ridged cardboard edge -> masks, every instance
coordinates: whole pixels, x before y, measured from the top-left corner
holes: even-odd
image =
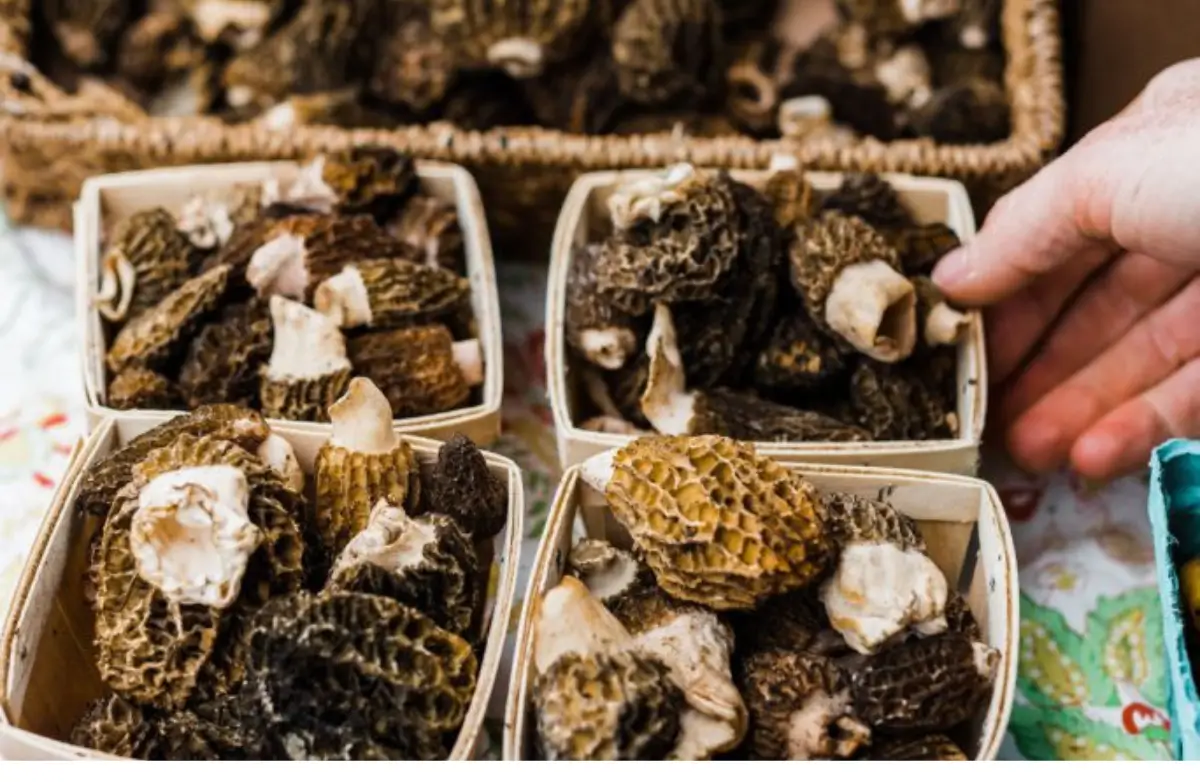
[[[75,204],[76,303],[77,319],[81,333],[85,396],[90,419],[97,422],[105,417],[119,417],[133,413],[144,414],[161,423],[184,411],[121,411],[106,406],[106,348],[100,316],[93,303],[94,292],[99,289],[102,198],[106,190],[152,189],[168,185],[174,188],[184,181],[196,192],[235,183],[261,181],[284,172],[295,172],[300,165],[290,160],[175,167],[97,176],[84,181],[79,200]],[[492,444],[500,436],[503,387],[503,341],[493,249],[478,184],[467,170],[456,164],[416,161],[417,175],[423,180],[449,180],[453,187],[460,226],[463,234],[468,278],[485,361],[485,374],[480,405],[426,416],[395,420],[394,427],[399,433],[438,438],[461,432],[483,447]],[[269,419],[272,424],[296,425],[314,432],[327,431],[329,425]]]
[[[25,759],[66,760],[73,759],[110,760],[121,758],[76,747],[65,742],[38,735],[14,726],[9,698],[19,667],[31,650],[21,645],[21,630],[41,574],[46,554],[60,525],[68,523],[84,472],[101,454],[115,430],[124,424],[116,419],[107,419],[76,446],[63,479],[42,522],[15,590],[0,633],[0,674],[3,686],[0,690],[0,757],[4,757],[6,747],[15,747]],[[484,450],[485,462],[506,474],[509,488],[508,517],[498,558],[503,553],[504,564],[497,582],[484,655],[480,661],[475,691],[449,760],[474,760],[483,739],[482,728],[497,680],[506,642],[520,563],[520,548],[524,532],[524,490],[521,469],[510,459]],[[295,429],[283,423],[271,426],[273,433],[281,435],[294,444],[301,444],[315,452],[328,435]],[[405,433],[404,438],[424,460],[434,459],[441,442]]]
[[[979,761],[995,760],[1005,736],[1015,698],[1019,644],[1019,581],[1016,556],[1008,520],[1002,504],[992,485],[975,478],[904,469],[863,467],[805,463],[788,464],[790,470],[815,478],[845,479],[891,489],[902,485],[908,487],[957,487],[978,491],[988,512],[996,557],[988,576],[997,580],[995,586],[989,585],[989,610],[1003,616],[1003,636],[998,644],[988,639],[1002,654],[993,693],[981,732]],[[542,595],[550,588],[554,569],[563,569],[560,551],[570,546],[577,513],[582,507],[577,493],[581,490],[580,465],[566,469],[557,490],[529,577],[520,618],[504,723],[503,756],[505,760],[521,760],[527,732],[533,728],[528,718],[528,705],[533,678],[534,613]],[[986,567],[980,547],[977,565]],[[983,513],[975,521],[977,530]]]
[[[958,387],[962,435],[952,440],[924,441],[884,441],[872,443],[755,443],[761,452],[786,463],[817,463],[906,468],[967,475],[977,474],[980,447],[987,406],[987,372],[984,327],[980,313],[972,311],[967,341],[960,347]],[[587,209],[593,191],[654,173],[644,170],[590,172],[576,179],[564,201],[553,238],[547,287],[545,359],[551,408],[554,418],[560,464],[564,469],[598,453],[626,444],[633,436],[596,433],[581,429],[572,418],[569,399],[575,378],[568,376],[569,354],[565,340],[566,281],[577,236],[588,218]],[[917,191],[937,192],[945,196],[948,205],[943,219],[965,243],[976,234],[975,218],[966,189],[959,181],[888,173],[881,176],[902,193]],[[806,172],[806,176],[816,189],[826,191],[836,188],[844,175],[836,172]],[[770,174],[761,171],[729,170],[734,179],[751,184],[763,183]]]

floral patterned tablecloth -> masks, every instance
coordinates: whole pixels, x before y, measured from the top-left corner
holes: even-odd
[[[1086,487],[1066,474],[1036,480],[1020,475],[995,454],[988,454],[983,475],[997,485],[1011,518],[1021,570],[1021,634],[1018,696],[1002,757],[1015,759],[1168,758],[1170,754],[1165,714],[1166,681],[1146,505],[1147,487],[1143,479],[1128,479],[1103,488]],[[71,248],[67,237],[0,226],[0,613],[4,612],[28,549],[64,469],[71,447],[86,432],[74,319]],[[495,449],[515,459],[524,469],[527,507],[526,538],[521,554],[520,596],[542,532],[557,481],[558,467],[542,357],[545,272],[538,264],[504,263],[499,270],[505,342],[504,436]],[[488,730],[491,757],[498,749],[503,687],[494,696]],[[521,608],[519,599],[509,625],[513,631]],[[507,654],[500,681],[508,681]]]

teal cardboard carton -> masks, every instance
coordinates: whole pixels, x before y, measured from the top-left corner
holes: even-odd
[[[1156,449],[1151,461],[1151,481],[1148,510],[1153,532],[1157,576],[1163,621],[1169,680],[1168,707],[1175,756],[1182,760],[1200,760],[1200,704],[1187,647],[1187,638],[1191,631],[1188,611],[1180,592],[1178,566],[1192,557],[1200,555],[1200,441],[1172,440]]]

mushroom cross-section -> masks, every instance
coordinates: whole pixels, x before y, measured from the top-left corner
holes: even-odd
[[[316,311],[281,296],[272,296],[270,305],[274,337],[272,353],[262,376],[260,390],[263,412],[269,417],[295,420],[328,421],[330,405],[342,394],[350,380],[351,365],[346,355],[345,339],[337,325]]]

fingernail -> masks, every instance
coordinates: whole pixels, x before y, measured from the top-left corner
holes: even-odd
[[[932,279],[939,288],[951,288],[963,282],[969,278],[969,265],[965,247],[959,247],[945,255],[937,264],[932,273]]]

